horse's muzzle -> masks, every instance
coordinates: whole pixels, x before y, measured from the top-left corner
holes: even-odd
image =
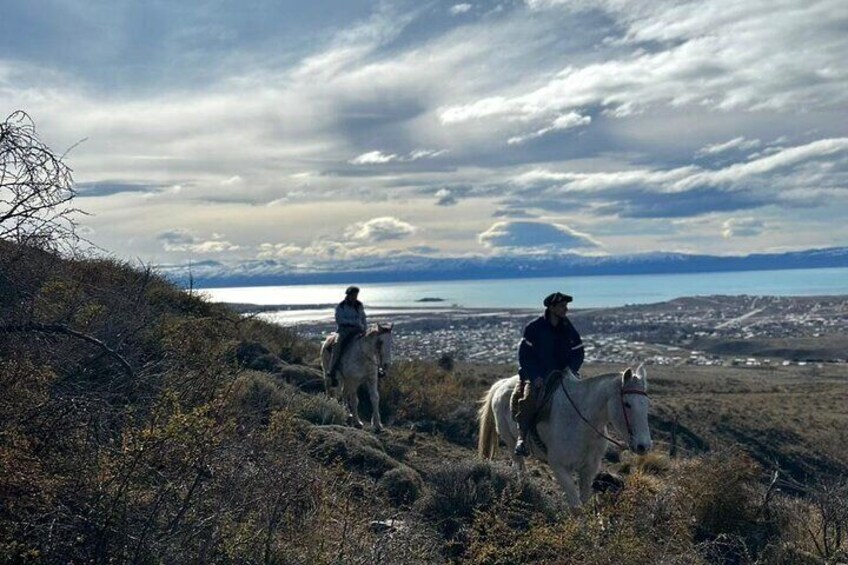
[[[632,451],[638,455],[643,455],[647,453],[652,448],[651,444],[638,443],[632,447]]]

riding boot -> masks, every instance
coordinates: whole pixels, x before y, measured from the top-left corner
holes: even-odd
[[[330,385],[334,387],[338,386],[338,376],[337,378],[338,367],[341,355],[340,355],[342,344],[337,340],[331,352],[330,369],[328,372],[328,376],[330,380]]]
[[[522,399],[519,404],[520,409],[516,418],[516,422],[518,427],[519,437],[514,450],[515,455],[527,457],[530,453],[527,443],[527,435],[531,428],[533,415],[534,415],[533,404],[535,400],[532,396],[531,386],[528,383],[525,388],[525,394],[529,395]]]
[[[518,412],[515,416],[515,423],[518,424],[518,441],[515,445],[515,454],[524,457],[530,456],[530,449],[527,445],[527,434],[530,430],[536,410],[536,396],[533,390],[533,385],[528,382],[521,381],[521,389],[516,391],[520,396],[518,402]]]

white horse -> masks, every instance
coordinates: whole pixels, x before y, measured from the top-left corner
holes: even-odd
[[[358,389],[363,383],[367,386],[372,409],[372,426],[375,431],[382,431],[382,426],[379,409],[378,373],[387,371],[391,363],[392,325],[377,325],[370,328],[362,335],[355,338],[347,347],[339,361],[337,372],[339,387],[332,387],[329,376],[331,352],[330,347],[336,343],[337,334],[333,333],[324,340],[321,350],[321,359],[326,390],[331,396],[333,388],[336,388],[336,397],[348,408],[348,422],[360,428],[364,425],[358,414]]]
[[[565,372],[550,401],[550,416],[537,424],[538,434],[547,447],[547,454],[531,438],[527,438],[531,453],[537,458],[549,464],[557,480],[564,490],[570,507],[576,508],[587,502],[592,494],[592,483],[598,472],[609,441],[615,441],[607,436],[607,425],[611,424],[619,436],[627,438],[627,444],[616,442],[621,448],[628,448],[639,455],[651,450],[652,444],[648,422],[647,374],[641,364],[635,373],[629,368],[621,374],[612,373],[579,380],[569,371]],[[478,452],[481,457],[491,459],[498,450],[498,435],[512,453],[518,438],[518,427],[511,414],[510,397],[520,377],[516,376],[495,381],[484,398],[479,413],[479,429]],[[524,457],[513,454],[513,460],[522,476],[525,468]],[[575,483],[574,472],[579,477]]]

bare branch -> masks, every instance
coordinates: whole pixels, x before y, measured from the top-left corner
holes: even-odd
[[[77,224],[73,216],[84,213],[70,205],[76,194],[71,170],[63,161],[64,156],[56,156],[38,137],[32,119],[24,111],[17,111],[8,116],[4,122],[0,122],[0,238],[27,245],[55,250],[72,248],[80,240],[76,232]]]
[[[130,364],[119,354],[104,343],[96,338],[87,334],[71,329],[64,325],[58,324],[50,324],[29,323],[25,324],[11,325],[0,326],[0,333],[22,333],[31,332],[64,334],[78,338],[98,346],[120,363],[130,377],[134,377],[134,372]]]

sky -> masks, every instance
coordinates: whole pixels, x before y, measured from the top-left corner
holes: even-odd
[[[83,235],[113,256],[160,265],[261,263],[302,270],[428,258],[569,253],[609,256],[661,251],[723,255],[739,255],[848,245],[848,4],[843,0],[585,0],[395,1],[331,0],[189,1],[36,0],[4,3],[0,23],[0,114],[26,110],[44,141],[65,157],[77,183]]]

